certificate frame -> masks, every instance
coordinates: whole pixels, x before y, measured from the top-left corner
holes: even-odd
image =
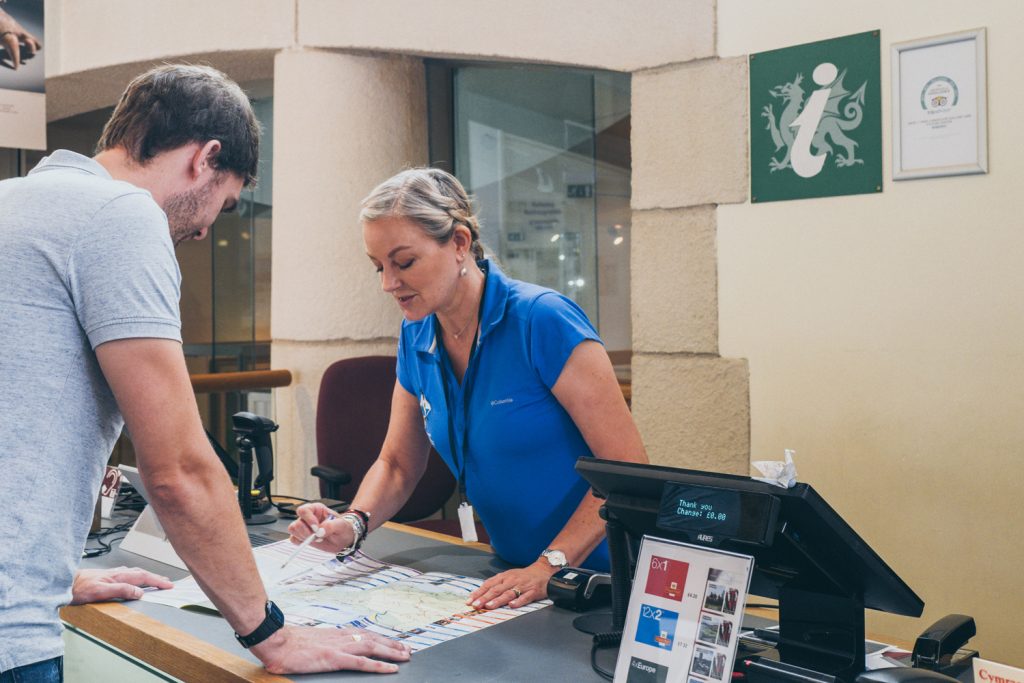
[[[987,121],[986,27],[897,43],[891,46],[893,154],[893,180],[988,173]]]

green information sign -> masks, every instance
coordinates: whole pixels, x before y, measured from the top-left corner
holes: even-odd
[[[749,57],[751,121],[751,202],[759,202],[880,192],[882,188],[882,159],[880,77],[880,37],[878,30],[755,54]]]

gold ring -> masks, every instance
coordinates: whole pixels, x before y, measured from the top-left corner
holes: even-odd
[[[514,594],[517,599],[522,595],[522,593],[518,588],[514,587],[510,589]]]
[[[351,636],[354,642],[359,642],[362,640],[362,636],[359,634],[352,634]]]

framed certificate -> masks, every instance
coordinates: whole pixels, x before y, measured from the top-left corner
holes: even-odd
[[[892,44],[893,180],[901,180],[930,177],[984,173],[988,172],[986,108],[986,28]]]

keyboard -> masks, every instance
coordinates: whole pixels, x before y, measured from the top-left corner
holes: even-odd
[[[267,530],[257,533],[249,532],[248,535],[252,547],[257,547],[287,539],[289,535],[285,533]]]

